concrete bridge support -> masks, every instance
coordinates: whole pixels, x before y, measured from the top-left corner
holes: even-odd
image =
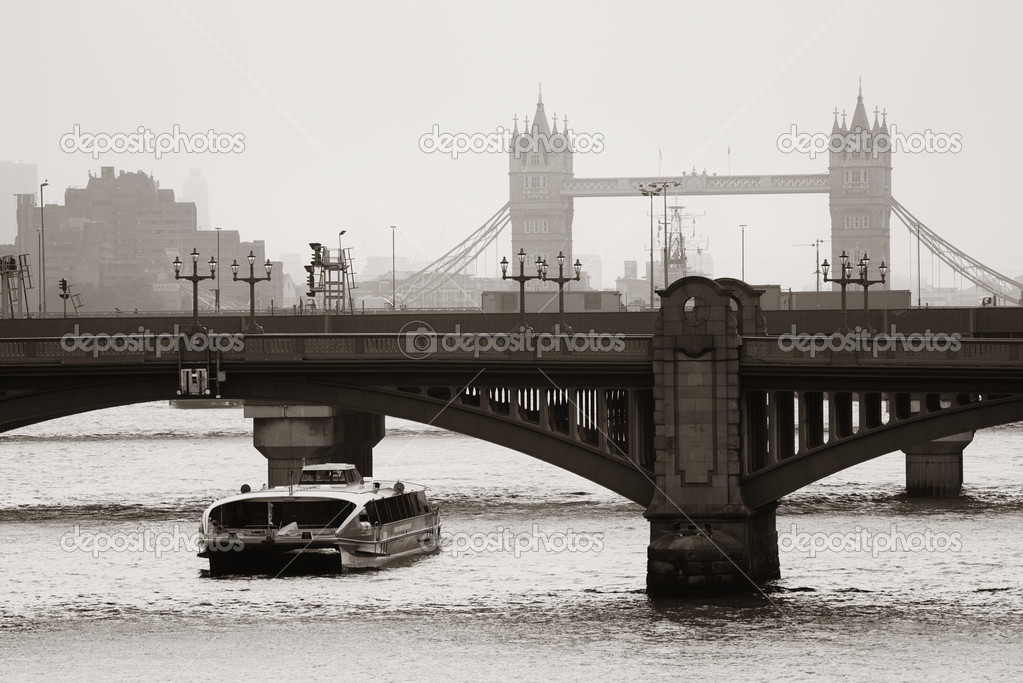
[[[963,479],[963,451],[972,442],[975,432],[969,431],[947,437],[915,445],[905,450],[906,458],[906,482],[907,494],[911,497],[936,498],[960,497]]]
[[[344,462],[354,464],[364,476],[372,476],[372,449],[385,435],[384,415],[327,406],[309,405],[247,405],[244,410],[245,417],[253,419],[253,444],[268,460],[268,485],[275,486],[297,483],[303,464],[316,464],[328,462]]]
[[[651,543],[648,549],[647,587],[650,594],[690,596],[740,591],[780,576],[774,504],[754,510],[745,504],[739,486],[743,455],[740,426],[739,354],[742,334],[764,333],[758,293],[739,281],[688,277],[671,284],[661,295],[661,313],[654,343],[655,495],[645,514],[651,524]]]

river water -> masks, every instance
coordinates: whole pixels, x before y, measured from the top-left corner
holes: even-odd
[[[7,679],[209,679],[352,678],[446,680],[505,678],[588,680],[762,679],[877,678],[896,680],[954,677],[997,679],[1023,676],[1023,423],[981,431],[966,451],[964,497],[953,501],[917,501],[904,497],[904,457],[898,452],[847,470],[787,497],[778,509],[782,578],[761,594],[695,601],[653,600],[644,593],[648,529],[641,508],[576,476],[509,450],[430,427],[389,419],[387,436],[375,450],[375,476],[424,483],[441,508],[447,546],[442,552],[383,570],[323,576],[209,578],[190,541],[202,510],[212,500],[265,481],[267,463],[251,445],[251,425],[240,409],[182,410],[155,402],[75,416],[0,434],[0,677]]]

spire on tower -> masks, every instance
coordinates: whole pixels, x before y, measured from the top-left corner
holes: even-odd
[[[833,127],[831,133],[832,136],[837,135],[841,135],[842,131],[841,127],[839,126],[838,119],[839,112],[837,106],[833,112],[834,118]]]
[[[860,87],[857,99],[857,102],[850,127],[851,132],[863,131],[870,132],[870,127],[863,101],[862,90],[862,79],[860,79]]]
[[[551,133],[547,120],[542,99],[542,89],[538,94],[538,100],[535,114],[534,115],[533,128],[537,129],[538,134],[549,136]]]

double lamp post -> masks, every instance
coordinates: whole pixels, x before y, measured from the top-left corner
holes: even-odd
[[[886,276],[888,268],[883,260],[878,269],[881,276],[880,280],[871,280],[868,275],[869,259],[866,252],[855,267],[858,271],[858,277],[851,277],[854,265],[850,263],[847,253],[843,250],[840,256],[841,277],[835,278],[828,278],[831,266],[826,259],[820,264],[825,282],[831,282],[841,285],[841,302],[843,325],[843,330],[848,330],[846,299],[846,287],[851,284],[862,286],[864,291],[863,306],[865,318],[869,311],[868,297],[869,291],[869,286],[876,284],[882,284],[886,282]],[[865,320],[865,324],[869,325],[869,320]]]
[[[268,259],[263,265],[266,273],[266,277],[258,277],[254,275],[254,265],[256,258],[251,249],[250,253],[247,257],[250,269],[250,275],[247,277],[238,277],[238,272],[240,267],[236,259],[232,262],[231,267],[234,281],[240,281],[248,283],[250,287],[250,319],[247,323],[244,331],[251,333],[259,333],[263,331],[261,326],[255,321],[255,304],[254,289],[256,282],[271,281],[272,262]]]
[[[501,263],[502,279],[510,279],[519,283],[519,311],[522,318],[522,326],[527,327],[525,315],[525,286],[526,282],[537,279],[555,282],[559,285],[559,314],[561,318],[562,328],[568,330],[564,322],[564,286],[567,282],[580,280],[582,264],[577,258],[573,267],[575,273],[574,277],[564,275],[564,265],[567,258],[560,251],[557,260],[559,267],[559,274],[557,278],[547,278],[548,263],[538,255],[535,262],[536,275],[525,275],[525,263],[527,256],[522,247],[517,255],[520,266],[518,275],[507,275],[509,263],[506,257],[502,257]]]
[[[198,330],[202,329],[198,315],[198,283],[204,280],[212,280],[217,278],[217,259],[211,256],[208,263],[210,275],[198,274],[198,263],[200,254],[194,247],[190,255],[193,266],[191,275],[182,275],[181,271],[183,263],[179,257],[175,257],[173,264],[176,280],[182,279],[192,282],[192,302],[193,326]],[[245,332],[261,332],[262,328],[255,321],[255,308],[254,287],[257,282],[267,281],[271,279],[272,264],[268,258],[264,265],[267,277],[255,277],[254,272],[254,265],[256,258],[251,250],[247,258],[250,266],[250,277],[238,277],[239,265],[235,259],[231,266],[234,281],[247,282],[250,286],[250,312],[249,319],[245,325]]]

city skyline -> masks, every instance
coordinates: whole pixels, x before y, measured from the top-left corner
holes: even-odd
[[[657,23],[607,5],[584,15],[573,5],[547,7],[543,19],[568,31],[568,40],[538,40],[530,50],[519,50],[513,34],[486,30],[500,12],[452,4],[433,12],[409,5],[387,41],[370,41],[353,27],[381,17],[375,8],[322,6],[323,23],[281,26],[306,37],[285,54],[268,47],[235,22],[236,8],[205,8],[182,2],[166,21],[151,23],[150,10],[128,4],[106,13],[76,8],[19,7],[13,12],[24,30],[6,29],[4,52],[29,51],[44,28],[78,54],[70,65],[58,52],[40,54],[42,73],[64,73],[61,95],[81,106],[57,107],[54,91],[27,74],[14,74],[15,87],[38,95],[42,115],[30,108],[14,111],[0,139],[1,157],[29,160],[55,189],[70,186],[100,165],[150,172],[181,194],[189,170],[199,168],[209,184],[211,224],[265,241],[270,255],[296,252],[345,228],[357,260],[390,255],[390,225],[397,225],[397,252],[413,261],[432,261],[469,234],[508,199],[506,154],[469,154],[454,159],[419,149],[430,132],[491,134],[532,113],[541,81],[548,115],[568,116],[574,132],[603,136],[602,152],[575,155],[575,175],[589,177],[706,172],[710,174],[821,173],[827,160],[778,150],[778,139],[794,126],[811,133],[828,133],[834,108],[852,115],[860,78],[868,113],[879,107],[906,133],[959,133],[964,141],[960,153],[893,154],[893,194],[949,241],[995,269],[1017,277],[1018,236],[1001,228],[1011,200],[1001,189],[1020,178],[1001,139],[1013,123],[1014,90],[992,88],[971,72],[1019,62],[1019,47],[1004,35],[1019,9],[992,12],[958,7],[956,27],[930,5],[790,6],[784,17],[756,4],[741,5],[750,21],[732,25],[724,8],[663,6]],[[740,223],[746,224],[746,279],[804,289],[814,284],[813,240],[830,237],[828,206],[824,197],[690,197],[685,205],[702,213],[717,277],[740,275]],[[648,206],[642,199],[594,199],[575,202],[574,250],[602,255],[605,285],[624,273],[624,262],[647,260]],[[220,153],[108,154],[65,153],[59,142],[77,127],[84,132],[130,135],[141,126],[156,133],[244,135],[244,150]],[[152,24],[158,40],[190,40],[195,54],[151,57],[138,65],[122,58],[108,76],[98,66],[148,47],[152,39],[127,29],[143,21]],[[907,277],[915,245],[898,223],[892,230],[891,278]],[[888,27],[906,27],[905,36],[876,50],[863,48],[862,36],[880,29],[855,17],[882,14]],[[967,27],[989,37],[966,52],[945,49],[953,33]],[[500,256],[511,254],[509,233],[481,266],[494,276]],[[256,26],[281,19],[259,5],[247,9],[246,21]],[[397,43],[422,56],[414,63],[387,51]],[[616,23],[647,40],[613,38]],[[91,32],[110,36],[105,48],[81,39]],[[424,49],[440,31],[451,34],[443,44]],[[611,39],[621,42],[620,52],[598,49]],[[468,63],[462,56],[472,51],[488,57]],[[134,97],[126,99],[123,81],[133,81]],[[86,88],[79,77],[88,71],[93,82]]]

